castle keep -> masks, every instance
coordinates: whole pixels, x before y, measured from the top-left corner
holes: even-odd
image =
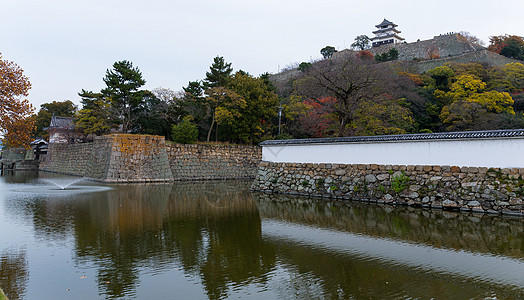
[[[376,36],[371,39],[373,47],[378,47],[382,45],[389,44],[398,44],[405,40],[405,39],[397,35],[402,32],[395,28],[399,26],[385,19],[381,23],[375,26],[379,29],[373,32]]]

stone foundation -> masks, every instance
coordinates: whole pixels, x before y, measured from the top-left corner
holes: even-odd
[[[164,137],[158,136],[142,135],[114,134],[95,138],[94,143],[78,144],[49,144],[48,154],[41,157],[40,170],[78,176],[82,176],[105,182],[160,182],[178,180],[238,179],[254,178],[261,158],[261,148],[257,146],[215,145],[187,145],[166,143]]]
[[[3,150],[2,155],[0,161],[0,170],[20,170],[27,171],[38,170],[39,162],[36,160],[34,160],[34,155],[31,150],[27,150],[23,148],[8,148]]]
[[[260,165],[252,190],[274,193],[292,194],[309,196],[418,206],[500,214],[524,215],[524,168],[501,168],[413,165],[342,164],[314,163],[273,163],[264,161]]]
[[[261,160],[261,147],[257,146],[217,145],[183,144],[167,143],[167,150],[170,166],[175,180],[199,180],[222,179],[251,179],[255,178],[258,166]]]

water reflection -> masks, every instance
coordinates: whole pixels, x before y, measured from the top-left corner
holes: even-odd
[[[341,203],[247,192],[251,182],[216,182],[118,185],[92,193],[46,194],[22,193],[17,189],[5,188],[25,181],[34,182],[35,176],[24,179],[0,178],[0,188],[10,192],[0,197],[0,211],[6,218],[0,218],[0,228],[15,219],[31,227],[34,240],[21,242],[12,237],[1,247],[2,263],[7,256],[11,262],[6,270],[18,267],[12,274],[23,274],[15,281],[17,288],[12,288],[4,281],[0,281],[0,286],[15,299],[27,291],[36,290],[40,283],[36,280],[27,281],[30,266],[39,264],[39,260],[31,260],[31,250],[11,250],[31,248],[35,244],[58,245],[69,248],[76,273],[92,271],[99,298],[148,298],[152,299],[197,298],[222,299],[233,297],[268,298],[461,298],[481,299],[486,297],[513,298],[523,297],[524,225],[523,219],[376,205],[357,202]],[[51,274],[59,280],[69,280],[57,271]],[[68,298],[67,294],[61,295],[45,295],[54,299]],[[22,294],[14,296],[13,289]]]
[[[156,269],[180,268],[193,276],[199,276],[210,299],[226,297],[230,282],[248,282],[267,272],[274,265],[275,255],[261,240],[261,224],[256,205],[247,192],[245,184],[225,185],[218,183],[207,183],[204,189],[202,184],[146,185],[137,185],[121,187],[107,193],[103,199],[83,203],[74,219],[75,249],[77,263],[97,262],[98,282],[102,294],[118,297],[132,294],[139,280],[138,275],[143,268]]]
[[[519,217],[499,216],[438,210],[428,210],[404,206],[393,207],[388,205],[369,204],[356,201],[350,202],[326,201],[281,195],[271,195],[259,193],[254,194],[259,203],[259,210],[261,217],[271,219],[324,228],[328,228],[373,237],[386,238],[443,248],[468,250],[474,252],[479,252],[524,259],[524,219]]]
[[[6,249],[2,252],[0,252],[0,286],[8,298],[13,300],[18,299],[22,299],[26,291],[29,274],[28,267],[28,263],[26,257],[26,249]]]

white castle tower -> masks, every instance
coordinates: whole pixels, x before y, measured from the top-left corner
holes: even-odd
[[[395,44],[400,43],[406,39],[399,36],[400,31],[396,29],[397,25],[385,19],[381,23],[375,26],[378,30],[371,32],[376,35],[371,39],[373,47],[377,47],[384,44]]]

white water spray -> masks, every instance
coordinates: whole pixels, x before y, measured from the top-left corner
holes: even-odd
[[[81,177],[83,178],[64,178],[44,179],[40,179],[45,182],[52,184],[56,186],[61,190],[65,190],[71,186],[77,183],[85,180],[87,178]]]

